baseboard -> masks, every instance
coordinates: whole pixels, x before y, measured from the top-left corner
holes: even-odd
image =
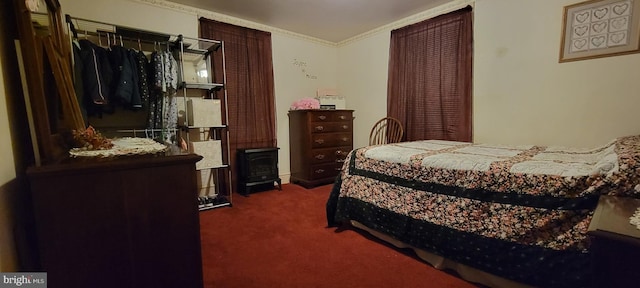
[[[290,180],[291,174],[289,173],[285,174],[279,174],[280,179],[281,177],[282,184],[286,184],[290,183]]]

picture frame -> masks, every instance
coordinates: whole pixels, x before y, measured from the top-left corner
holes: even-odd
[[[640,0],[593,0],[569,5],[564,7],[561,44],[559,62],[566,62],[622,55],[640,52]]]

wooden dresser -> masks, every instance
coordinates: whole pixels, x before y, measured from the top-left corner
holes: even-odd
[[[166,156],[134,156],[112,160],[80,161],[29,168],[27,172],[31,190],[41,272],[47,272],[47,281],[50,288],[115,287],[180,287],[199,288],[203,287],[199,218],[196,198],[197,194],[195,163],[203,157],[193,154]]]
[[[589,226],[588,233],[592,241],[591,248],[594,268],[593,281],[593,287],[638,287],[637,273],[640,269],[640,230],[633,225],[629,223],[629,219],[640,206],[640,199],[602,195]]]
[[[290,182],[301,185],[308,188],[333,182],[338,174],[347,155],[353,148],[353,110],[291,110],[289,114],[290,152],[291,176]]]

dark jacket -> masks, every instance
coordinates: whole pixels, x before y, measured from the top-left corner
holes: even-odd
[[[116,79],[112,85],[113,93],[112,95],[114,100],[119,102],[125,107],[133,109],[140,109],[142,105],[139,89],[137,69],[137,62],[135,58],[135,51],[126,48],[121,46],[112,46],[108,56],[112,67],[115,67],[114,72],[114,78]]]
[[[82,103],[88,115],[101,115],[110,104],[110,88],[113,77],[113,72],[107,56],[107,50],[94,44],[88,40],[83,39],[78,41],[80,47],[79,56],[79,61],[82,65],[82,79],[83,89]]]
[[[103,105],[108,103],[110,93],[109,88],[112,77],[112,72],[105,49],[96,45],[89,41],[84,39],[79,41],[80,47],[80,56],[83,67],[83,84],[85,99],[89,99],[94,105]]]

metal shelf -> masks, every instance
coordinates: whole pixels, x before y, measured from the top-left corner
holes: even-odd
[[[178,53],[180,87],[182,94],[185,124],[193,112],[188,109],[188,100],[193,92],[203,93],[197,90],[208,91],[209,95],[203,97],[206,99],[218,99],[223,103],[221,107],[222,119],[228,120],[227,93],[225,88],[226,78],[226,70],[224,42],[206,39],[197,39],[179,36],[173,47]],[[226,144],[221,147],[223,165],[198,169],[200,171],[212,170],[215,174],[214,181],[217,194],[214,198],[208,197],[199,197],[199,210],[202,211],[221,207],[232,206],[232,170],[227,162],[231,159],[228,129],[224,130],[211,130],[228,128],[227,122],[220,125],[202,127],[185,125],[180,128],[187,130],[183,139],[191,146],[190,129],[208,129],[214,134],[208,139],[222,140]],[[228,181],[225,191],[220,191],[220,179],[218,173]],[[222,69],[222,79],[217,79],[214,74],[214,66]]]
[[[181,83],[180,88],[194,89],[198,89],[214,91],[218,91],[224,88],[224,84],[218,83],[194,83],[185,82]]]
[[[204,211],[217,208],[223,207],[232,206],[232,204],[227,198],[227,197],[221,195],[217,195],[214,197],[205,196],[201,197],[198,197],[198,207],[199,211]]]

